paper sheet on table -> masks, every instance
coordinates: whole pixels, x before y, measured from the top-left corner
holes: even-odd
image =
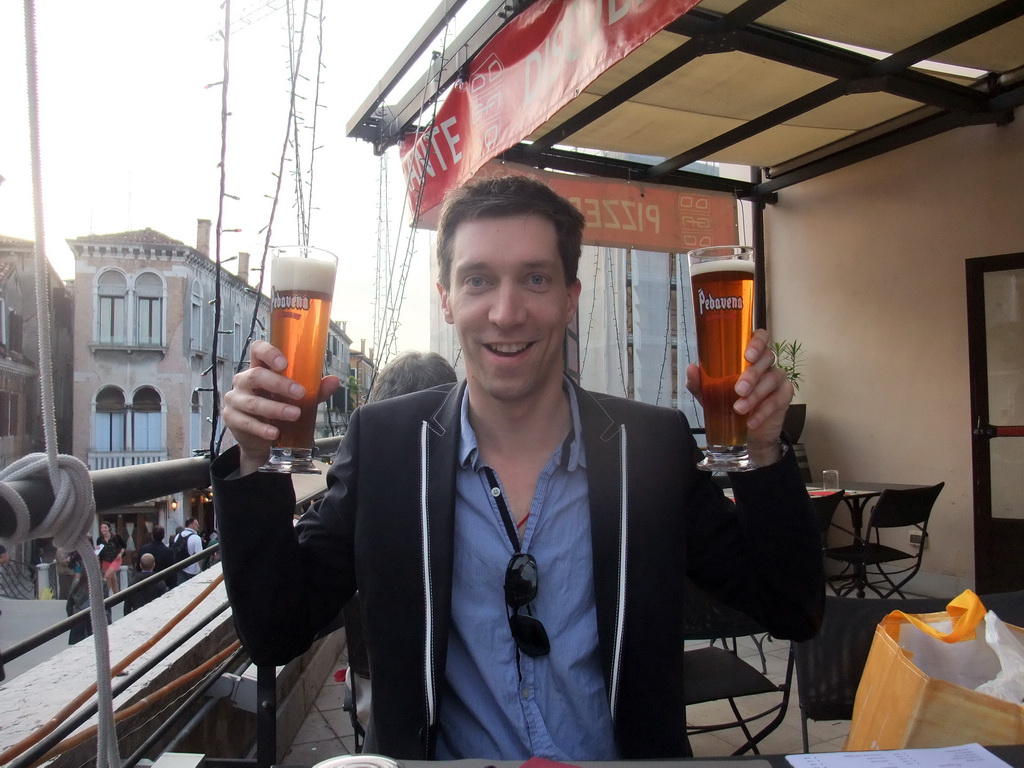
[[[963,766],[974,768],[1009,768],[1009,764],[997,757],[977,743],[951,747],[878,751],[820,753],[787,755],[787,761],[795,768],[947,768]]]

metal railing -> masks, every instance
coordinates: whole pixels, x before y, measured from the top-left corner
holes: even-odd
[[[190,490],[209,486],[210,458],[196,457],[90,471],[98,512]],[[257,671],[257,698],[255,758],[207,758],[205,764],[211,768],[226,768],[230,766],[251,766],[267,768],[277,761],[277,722],[276,667],[258,666]],[[124,768],[130,768],[151,755],[147,754],[181,719],[222,674],[248,662],[244,650],[240,649],[227,659],[167,717],[159,730],[123,762]],[[7,485],[21,496],[28,509],[33,530],[39,526],[53,504],[53,494],[47,477],[36,477],[10,481]],[[4,665],[89,620],[89,611],[81,611],[6,649],[0,649],[0,681]],[[83,722],[95,714],[95,705],[77,712],[58,728],[11,763],[11,768],[28,768]],[[115,696],[192,637],[229,606],[226,602],[217,607],[185,636],[140,669],[133,668],[129,676],[117,678],[114,689]],[[103,604],[109,609],[120,604],[151,582],[168,576],[165,570],[137,582],[106,599]],[[6,501],[0,496],[0,537],[10,537],[15,529],[15,514]],[[218,553],[221,546],[217,543],[177,563],[170,570],[177,571]],[[319,455],[332,455],[340,444],[341,436],[316,440]],[[297,508],[322,495],[324,488],[296,498]]]
[[[131,667],[127,674],[116,678],[112,689],[115,697],[131,686],[193,638],[229,607],[226,601],[216,606],[189,631],[165,646],[142,663]],[[77,710],[54,730],[10,763],[11,768],[22,768],[36,764],[51,750],[97,713],[97,702],[95,700]],[[90,612],[85,609],[0,652],[0,674],[4,662],[10,662],[82,624],[90,621]],[[143,579],[104,600],[104,607],[108,611],[145,589],[148,584],[165,579],[168,571],[177,572],[219,551],[219,544],[215,544],[200,552],[175,564],[170,568]],[[150,748],[177,722],[197,698],[194,692],[162,722],[156,738],[151,737],[146,743]],[[228,667],[223,664],[201,687],[201,696]],[[132,756],[134,760],[122,762],[123,768],[130,768],[146,756],[140,749]],[[228,661],[244,657],[244,652],[240,648]]]
[[[0,566],[0,597],[19,600],[34,599],[36,595],[36,569],[29,564],[21,561],[13,560]]]
[[[167,460],[168,456],[166,451],[129,451],[95,452],[90,451],[88,455],[88,465],[91,470],[98,470],[153,463]]]

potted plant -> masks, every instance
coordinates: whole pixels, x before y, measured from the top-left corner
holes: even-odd
[[[772,347],[777,359],[776,365],[785,375],[792,385],[795,391],[799,391],[803,378],[803,348],[801,342],[795,341],[782,340],[773,343]],[[806,404],[800,403],[792,403],[787,412],[783,427],[790,440],[794,443],[799,443],[806,416]]]

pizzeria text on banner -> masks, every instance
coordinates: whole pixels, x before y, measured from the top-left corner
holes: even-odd
[[[732,195],[690,190],[672,186],[614,180],[542,171],[521,165],[491,161],[474,176],[478,178],[511,175],[523,175],[537,178],[568,199],[584,214],[586,222],[584,244],[678,253],[701,247],[737,242],[737,206]],[[428,228],[436,227],[438,208],[421,217],[418,226]]]
[[[448,189],[461,185],[489,160],[524,139],[568,103],[601,74],[699,2],[696,0],[539,0],[501,29],[469,62],[467,77],[451,90],[429,129],[406,138],[402,144],[402,162],[407,182],[411,208],[421,215],[438,204]]]

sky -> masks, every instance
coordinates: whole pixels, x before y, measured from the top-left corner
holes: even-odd
[[[62,278],[74,277],[74,263],[66,239],[150,228],[194,247],[197,219],[218,220],[223,86],[224,72],[224,11],[216,0],[37,0],[36,21],[39,76],[43,205],[47,256]],[[368,143],[346,137],[344,126],[432,10],[434,3],[421,0],[342,1],[325,3],[323,65],[317,115],[309,242],[339,255],[339,275],[332,316],[345,322],[354,347],[373,346],[381,164]],[[233,0],[229,56],[226,192],[240,199],[225,198],[223,228],[221,247],[222,259],[247,250],[256,266],[264,249],[264,241],[287,122],[289,84],[285,0]],[[23,2],[0,1],[0,177],[0,234],[34,240]],[[402,307],[397,350],[429,347],[429,245],[419,236]],[[403,255],[409,247],[409,229],[400,223],[405,191],[394,148],[388,152],[389,253]],[[310,18],[303,56],[304,88],[299,110],[307,126],[313,121],[317,19]],[[297,241],[294,185],[284,182],[270,243],[289,244]],[[299,142],[312,147],[312,129]]]

